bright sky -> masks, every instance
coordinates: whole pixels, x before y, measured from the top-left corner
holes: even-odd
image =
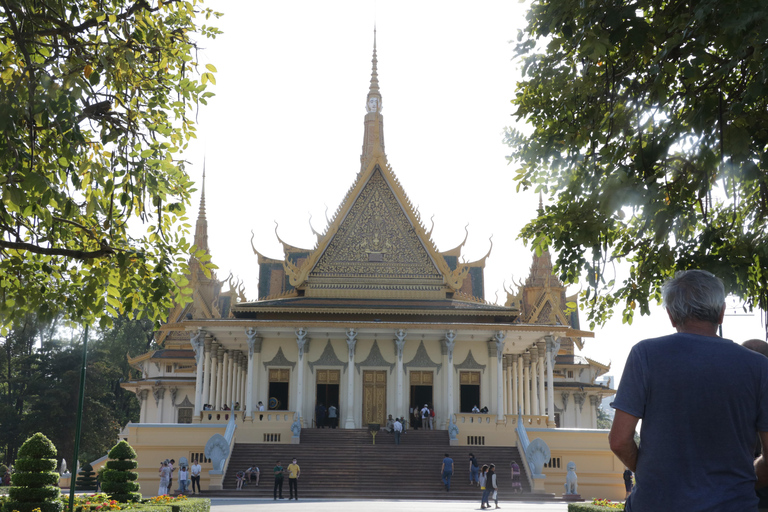
[[[462,242],[466,223],[470,234],[463,253],[469,262],[483,257],[490,247],[489,238],[493,235],[493,249],[485,270],[486,301],[504,303],[503,285],[526,279],[531,262],[531,254],[516,235],[536,210],[538,199],[532,192],[515,193],[515,166],[506,164],[509,148],[502,144],[503,128],[513,123],[511,103],[519,73],[510,42],[525,23],[526,4],[509,1],[458,2],[454,1],[296,1],[270,2],[210,0],[203,4],[226,14],[213,24],[225,32],[199,53],[198,63],[217,66],[215,96],[198,115],[198,139],[187,153],[190,175],[199,182],[206,164],[206,199],[210,249],[221,280],[231,273],[244,282],[248,300],[257,299],[258,265],[250,246],[251,230],[255,247],[266,256],[282,258],[282,249],[274,234],[276,220],[280,238],[294,246],[313,248],[315,243],[308,221],[320,232],[324,231],[326,206],[330,219],[359,171],[366,97],[370,79],[374,21],[377,27],[378,72],[383,108],[386,150],[390,164],[427,225],[434,215],[433,239],[440,250],[448,250]],[[632,326],[621,325],[620,315],[587,342],[583,354],[602,363],[610,363],[617,382],[631,346],[641,339],[671,332],[667,318],[660,309],[649,318],[637,318]],[[765,338],[759,314],[751,317],[727,317],[723,335],[739,342],[749,338]],[[193,197],[190,218],[196,218],[199,190]],[[582,312],[582,328],[588,325]]]

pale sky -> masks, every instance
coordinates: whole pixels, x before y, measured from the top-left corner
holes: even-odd
[[[215,40],[203,41],[197,62],[217,66],[216,85],[209,89],[217,95],[198,113],[198,138],[186,153],[189,174],[199,183],[206,162],[206,200],[210,250],[221,280],[231,273],[244,282],[248,300],[257,299],[258,265],[250,246],[251,230],[255,247],[266,256],[282,258],[282,249],[274,234],[276,220],[281,239],[295,246],[313,248],[316,240],[309,227],[310,213],[315,231],[324,231],[326,206],[330,219],[359,171],[366,97],[370,80],[374,22],[377,28],[378,67],[386,150],[389,162],[428,228],[434,215],[433,239],[441,252],[457,246],[464,238],[464,225],[469,224],[469,237],[463,253],[469,262],[484,257],[493,235],[493,249],[485,270],[485,300],[504,304],[506,295],[502,288],[528,276],[532,254],[517,237],[519,230],[536,212],[538,197],[530,191],[516,194],[515,167],[504,159],[511,149],[502,144],[503,128],[513,123],[511,101],[519,75],[519,63],[513,60],[514,41],[525,22],[526,4],[513,1],[458,2],[454,1],[285,1],[281,2],[208,0],[203,4],[226,14],[213,24],[226,32]],[[618,381],[631,345],[641,339],[671,332],[667,317],[660,308],[650,317],[637,318],[632,326],[621,325],[620,314],[586,341],[583,355],[607,364]],[[728,317],[723,336],[739,341],[765,337],[759,313],[751,317]],[[193,195],[190,219],[196,218],[200,191]],[[587,329],[586,312],[581,312],[582,328]]]

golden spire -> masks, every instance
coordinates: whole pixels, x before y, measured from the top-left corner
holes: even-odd
[[[202,181],[202,189],[198,217],[195,231],[194,244],[198,250],[202,249],[208,252],[207,217],[206,219],[205,200],[205,158],[204,160],[204,165]]]
[[[367,113],[364,122],[364,138],[361,157],[361,172],[366,161],[374,154],[377,146],[382,154],[384,153],[383,118],[381,114],[382,106],[382,99],[379,87],[377,68],[376,30],[374,27],[374,39],[372,63],[372,70],[369,91],[367,95],[366,106]]]

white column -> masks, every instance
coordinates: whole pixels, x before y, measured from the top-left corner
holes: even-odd
[[[530,384],[530,362],[531,356],[529,352],[525,352],[523,355],[524,375],[523,381],[524,389],[524,415],[531,415]]]
[[[518,378],[518,366],[517,357],[513,355],[512,358],[512,388],[511,392],[512,396],[512,409],[511,413],[517,416],[518,412],[518,403],[519,405],[518,396],[519,385]]]
[[[219,344],[214,342],[211,347],[211,376],[209,388],[209,402],[208,402],[212,409],[216,410],[216,397],[219,368],[218,360]]]
[[[231,406],[230,397],[231,399],[229,384],[231,380],[231,376],[230,353],[228,350],[225,350],[223,356],[223,372],[221,382],[222,387],[221,400],[221,406]]]
[[[448,330],[443,341],[446,351],[447,358],[446,375],[447,403],[447,408],[446,429],[450,425],[454,412],[454,394],[453,377],[454,371],[453,360],[453,356],[456,334],[454,330]]]
[[[194,411],[194,417],[199,419],[199,415],[202,409],[203,372],[204,348],[204,344],[205,332],[199,329],[195,332],[192,331],[190,341],[195,353],[196,369],[195,394]]]
[[[147,416],[148,407],[147,405],[148,401],[148,397],[149,389],[143,389],[137,392],[140,400],[140,423],[149,423]]]
[[[156,423],[163,423],[163,412],[165,388],[163,386],[158,388],[154,388],[153,391],[154,397],[156,401],[157,411],[156,419]]]
[[[554,397],[553,374],[553,369],[557,353],[559,350],[560,342],[555,340],[554,336],[548,335],[550,336],[545,336],[547,353],[547,396],[548,418],[548,422],[552,427],[554,424]]]
[[[295,331],[297,339],[298,352],[297,373],[297,391],[296,398],[297,402],[296,406],[296,410],[299,416],[299,421],[302,427],[306,427],[303,417],[304,404],[303,403],[304,373],[304,358],[305,346],[308,340],[306,328],[300,328]]]
[[[497,370],[496,374],[497,378],[497,398],[496,402],[497,406],[497,422],[504,422],[503,406],[504,400],[503,396],[504,388],[502,366],[502,359],[505,342],[506,332],[502,331],[498,331],[494,336],[496,347]]]
[[[233,407],[235,400],[236,387],[235,385],[237,377],[236,355],[236,351],[230,351],[229,366],[230,371],[229,373],[228,384],[229,406]]]
[[[596,395],[589,395],[590,402],[590,406],[591,428],[596,429],[597,427],[597,412],[599,401],[599,397]]]
[[[517,395],[518,399],[518,408],[521,412],[521,414],[525,415],[524,408],[524,369],[523,371],[524,364],[524,360],[522,354],[518,356],[518,391]]]
[[[531,381],[531,415],[539,415],[538,392],[537,377],[538,350],[535,345],[530,349],[531,359],[531,371],[530,375]]]
[[[347,392],[347,400],[346,411],[345,428],[350,429],[355,429],[354,414],[354,391],[355,349],[357,332],[355,329],[349,328],[346,332],[346,339],[348,346],[348,367],[347,371],[348,375]]]
[[[261,338],[257,338],[257,331],[253,328],[247,328],[246,333],[247,341],[249,350],[248,351],[246,390],[246,409],[247,413],[252,414],[255,409],[255,405],[253,389],[255,373],[256,357],[256,349],[257,343],[260,352],[261,344]]]
[[[539,399],[539,415],[546,415],[545,406],[546,408],[545,394],[544,361],[546,350],[546,344],[543,340],[536,343],[538,350],[538,362],[537,366],[539,387],[538,385]]]
[[[209,403],[211,374],[211,351],[212,339],[206,338],[204,342],[204,371],[202,397],[202,403],[204,405]]]
[[[408,415],[403,403],[404,391],[403,353],[407,331],[403,329],[399,329],[395,331],[395,338],[394,342],[396,351],[396,413],[397,418],[404,416],[408,419]]]
[[[238,400],[241,405],[241,410],[244,410],[245,404],[245,385],[246,379],[245,375],[246,369],[246,359],[245,355],[240,351],[238,354],[239,382],[238,383]]]
[[[224,396],[223,395],[223,378],[225,371],[225,367],[223,363],[226,350],[220,344],[217,349],[217,366],[216,389],[214,409],[219,410],[222,408]]]
[[[506,376],[506,415],[514,414],[513,400],[514,396],[513,391],[512,363],[512,355],[508,355],[504,357],[504,362],[506,373],[505,378]]]

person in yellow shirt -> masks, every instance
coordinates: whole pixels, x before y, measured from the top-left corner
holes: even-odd
[[[297,482],[300,475],[300,468],[297,463],[297,459],[293,458],[292,463],[288,466],[289,478],[289,500],[294,498],[298,500]]]

